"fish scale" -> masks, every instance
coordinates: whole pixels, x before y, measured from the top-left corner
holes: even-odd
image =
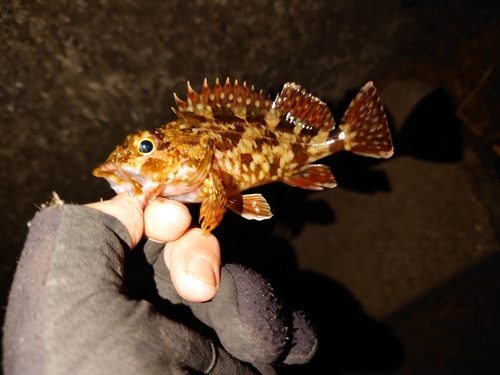
[[[291,186],[315,190],[336,187],[336,182],[329,168],[322,164],[310,164],[333,153],[345,150],[358,154],[378,158],[389,158],[393,153],[393,145],[384,110],[374,85],[370,81],[361,89],[348,108],[337,128],[327,104],[294,83],[286,83],[274,101],[244,83],[240,86],[236,80],[232,85],[228,78],[223,86],[218,79],[210,89],[205,78],[199,95],[187,82],[187,97],[185,102],[174,94],[177,109],[172,108],[178,119],[150,131],[141,131],[131,134],[110,155],[105,162],[93,171],[94,176],[105,178],[117,193],[126,192],[136,197],[144,205],[160,196],[188,203],[201,203],[199,222],[205,234],[218,227],[228,207],[247,219],[262,220],[272,217],[271,209],[262,194],[240,194],[247,189],[279,180]]]

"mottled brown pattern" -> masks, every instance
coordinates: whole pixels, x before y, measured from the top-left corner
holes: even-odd
[[[220,122],[229,124],[233,126],[236,126],[236,123],[242,121],[238,117],[231,114],[218,114],[220,115],[215,115],[213,116],[216,121],[220,121]],[[202,117],[200,117],[204,120],[206,120],[206,118]]]
[[[249,165],[253,160],[253,156],[249,153],[244,153],[240,155],[240,163],[243,164]]]
[[[255,146],[254,151],[260,153],[261,153],[263,149],[263,145],[269,142],[269,140],[270,139],[261,137],[262,138],[256,138],[255,141]]]
[[[297,164],[302,166],[308,164],[307,162],[309,158],[309,156],[303,145],[299,144],[292,144],[291,147],[294,156],[293,158],[293,162],[297,163]]]
[[[279,175],[278,171],[279,167],[279,158],[277,158],[274,162],[270,163],[270,167],[269,174],[272,176],[277,176]]]
[[[276,127],[276,131],[279,132],[285,133],[289,133],[289,134],[294,132],[294,126],[289,121],[288,122],[284,116],[280,119],[280,121]]]
[[[225,132],[221,133],[222,137],[220,141],[214,142],[214,145],[220,150],[227,151],[225,150],[231,149],[237,146],[242,138],[242,134],[235,132]]]
[[[279,142],[277,139],[277,135],[273,132],[271,131],[266,127],[266,128],[264,132],[264,136],[269,142],[273,142],[276,144],[280,143]]]
[[[202,228],[207,232],[218,226],[227,206],[246,218],[261,220],[272,216],[264,198],[259,193],[241,197],[240,192],[253,187],[279,180],[294,186],[315,190],[334,187],[335,180],[327,166],[308,167],[310,163],[343,149],[373,157],[389,157],[392,153],[392,143],[385,116],[373,83],[366,84],[355,98],[337,130],[332,116],[325,103],[308,93],[297,84],[287,83],[274,102],[260,92],[236,82],[232,85],[227,79],[223,86],[217,82],[211,90],[205,81],[200,95],[189,86],[186,103],[176,96],[178,119],[150,132],[142,131],[129,136],[123,146],[116,149],[102,166],[93,171],[94,175],[106,178],[117,191],[127,190],[145,203],[159,195],[186,202],[202,202]],[[143,154],[139,146],[144,139],[154,141],[154,149]]]
[[[253,171],[254,174],[258,176],[259,176],[261,171],[263,168],[262,164],[255,164]]]
[[[344,142],[342,139],[338,139],[334,142],[330,143],[329,148],[330,155],[338,152],[344,150]]]
[[[166,149],[170,147],[171,143],[169,140],[165,140],[159,144],[157,148],[157,150],[161,150]]]

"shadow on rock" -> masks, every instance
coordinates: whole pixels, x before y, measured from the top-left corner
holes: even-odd
[[[463,156],[463,128],[455,113],[455,104],[450,94],[444,88],[438,88],[426,96],[415,106],[399,132],[396,132],[390,113],[386,111],[395,149],[395,156],[406,155],[425,160],[437,162],[459,162]],[[360,156],[346,152],[342,152],[326,158],[320,162],[329,166],[339,185],[347,189],[363,193],[374,193],[378,191],[390,191],[391,187],[386,175],[383,171],[372,168],[386,160],[382,159],[377,159]],[[356,91],[349,91],[337,106],[329,106],[335,119],[339,123],[351,100],[355,95]]]
[[[457,162],[461,160],[463,156],[463,128],[459,120],[455,114],[455,105],[451,96],[444,88],[438,88],[423,98],[414,108],[404,124],[400,132],[393,137],[397,155],[410,155],[416,158],[438,162]]]
[[[310,321],[318,336],[319,346],[317,353],[310,363],[304,365],[278,368],[280,374],[342,374],[346,371],[378,372],[385,371],[396,371],[401,365],[405,357],[405,351],[401,342],[389,328],[367,316],[352,294],[340,284],[324,276],[311,272],[301,271],[294,280],[293,287],[288,287],[287,298],[292,298]]]
[[[264,221],[247,220],[229,210],[227,212],[220,226],[214,230],[214,234],[225,243],[228,249],[237,248],[239,253],[246,251],[251,252],[260,251],[257,249],[266,248],[271,249],[276,247],[275,240],[276,234],[287,237],[299,235],[306,223],[312,223],[325,225],[335,223],[335,214],[329,205],[325,200],[311,198],[312,191],[288,186],[281,183],[274,183],[246,191],[242,194],[261,193],[270,205],[273,217]],[[190,205],[190,210],[193,218],[197,221],[199,210],[199,205]]]
[[[286,239],[277,233],[281,227],[299,228],[312,219],[328,225],[335,221],[334,215],[325,202],[317,201],[312,204],[306,199],[309,193],[303,190],[286,187],[259,189],[276,211],[276,217],[262,222],[247,221],[232,213],[228,213],[221,226],[215,230],[223,250],[223,263],[237,263],[253,268],[271,283],[283,305],[303,311],[318,335],[319,347],[317,354],[309,364],[298,366],[277,366],[278,374],[342,374],[345,370],[366,371],[394,371],[400,366],[404,358],[404,349],[398,338],[384,325],[368,317],[349,291],[333,280],[312,272],[300,271],[297,265],[294,249]]]

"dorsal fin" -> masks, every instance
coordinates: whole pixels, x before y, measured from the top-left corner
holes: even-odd
[[[228,77],[223,87],[219,82],[217,78],[212,89],[208,86],[206,78],[202,87],[201,94],[196,93],[192,88],[188,80],[187,85],[187,101],[183,101],[174,93],[174,97],[179,111],[173,109],[176,114],[180,117],[191,114],[203,116],[230,115],[234,115],[240,118],[245,119],[249,117],[254,117],[265,116],[270,110],[273,103],[270,98],[263,95],[261,91],[257,93],[252,85],[249,89],[245,81],[241,87],[236,80],[232,85]]]
[[[305,129],[310,130],[314,129],[318,131],[329,131],[333,130],[335,126],[335,122],[329,109],[325,103],[318,98],[309,93],[298,85],[294,83],[286,83],[281,92],[276,99],[273,106],[281,115],[285,115],[286,121],[293,126],[299,126]]]

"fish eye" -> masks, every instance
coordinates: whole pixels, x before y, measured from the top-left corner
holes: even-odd
[[[152,139],[146,138],[139,142],[138,146],[138,150],[140,154],[146,155],[154,151],[155,145],[155,144]]]

